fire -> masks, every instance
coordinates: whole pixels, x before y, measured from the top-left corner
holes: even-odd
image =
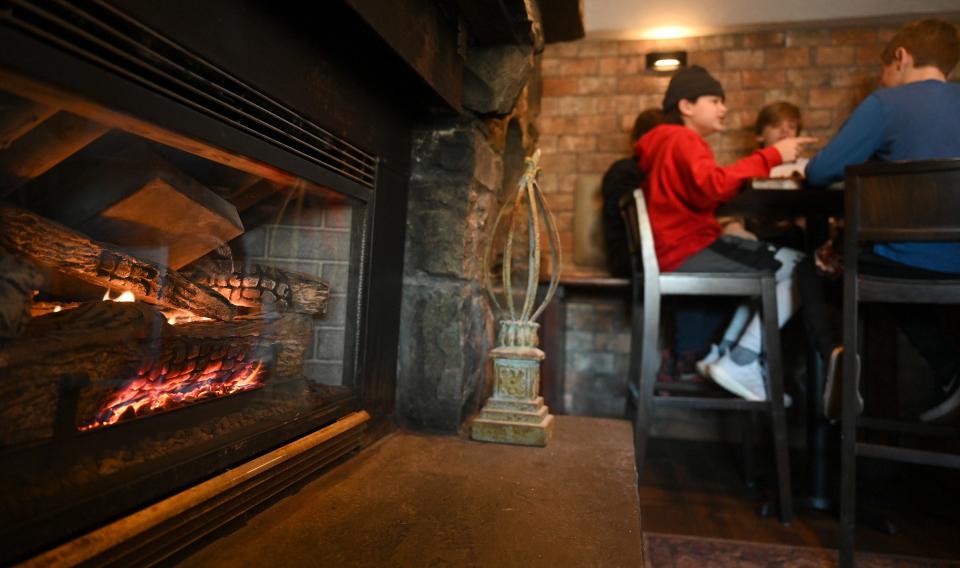
[[[107,289],[102,299],[103,301],[126,302],[135,302],[136,300],[135,295],[129,291],[125,291],[119,295],[115,298],[111,298],[110,293],[111,293],[110,289]]]
[[[102,406],[92,423],[81,426],[79,430],[87,430],[116,423],[122,420],[184,406],[203,400],[225,396],[262,386],[265,373],[262,361],[249,361],[239,360],[227,361],[222,360],[210,361],[202,371],[195,369],[177,374],[168,373],[166,367],[159,367],[158,363],[147,365],[142,369]]]

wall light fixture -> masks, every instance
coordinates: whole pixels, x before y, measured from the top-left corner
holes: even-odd
[[[686,51],[672,51],[668,52],[651,52],[646,55],[646,69],[659,72],[670,72],[685,67],[687,63],[687,55]]]

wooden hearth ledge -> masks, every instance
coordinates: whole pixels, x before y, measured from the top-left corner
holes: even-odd
[[[0,206],[0,245],[37,263],[99,286],[133,293],[137,299],[164,307],[218,320],[232,320],[237,310],[217,292],[189,280],[176,271],[160,264],[147,261],[113,248],[107,244],[94,241],[75,231],[30,212],[11,206]]]

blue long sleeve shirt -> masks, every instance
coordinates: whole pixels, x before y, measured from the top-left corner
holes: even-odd
[[[807,165],[805,174],[808,185],[821,186],[843,179],[845,166],[873,160],[888,161],[960,158],[960,84],[931,80],[926,80],[876,91],[857,107],[834,138]],[[942,243],[888,243],[876,245],[875,252],[894,261],[923,269],[949,273],[960,273],[960,242]]]

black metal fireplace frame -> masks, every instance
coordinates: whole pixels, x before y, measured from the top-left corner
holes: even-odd
[[[332,97],[320,88],[321,100],[303,112],[285,103],[303,96],[294,92],[304,78],[289,77],[272,92],[234,76],[228,68],[242,58],[209,52],[201,56],[180,41],[190,37],[189,26],[163,34],[182,49],[183,63],[194,57],[195,69],[207,68],[231,78],[261,104],[269,102],[271,112],[257,116],[261,122],[271,114],[282,115],[283,130],[311,132],[340,148],[365,174],[357,176],[304,151],[292,151],[287,140],[265,136],[263,128],[246,128],[243,115],[225,121],[222,113],[190,103],[153,82],[122,75],[95,57],[84,56],[83,47],[58,44],[44,34],[11,20],[14,13],[24,7],[59,3],[42,0],[0,1],[0,71],[6,76],[51,89],[51,97],[61,92],[163,128],[169,132],[269,165],[366,203],[365,215],[353,237],[352,249],[360,252],[352,279],[357,285],[348,296],[354,338],[355,352],[344,363],[344,376],[354,380],[352,394],[332,401],[328,406],[279,428],[288,437],[300,436],[353,410],[364,409],[373,417],[363,432],[368,441],[389,428],[394,396],[407,184],[411,103],[385,91],[371,98],[368,81],[361,76],[375,71],[358,69],[359,81],[335,74],[332,80],[344,82]],[[282,27],[269,29],[279,44],[301,59],[315,48],[308,41],[278,34]],[[369,124],[353,123],[365,114],[364,104],[378,118],[389,117],[372,133]],[[148,3],[114,2],[147,19],[152,8]],[[230,3],[197,3],[198,19],[222,9]],[[338,106],[329,125],[320,125],[317,112],[332,105]],[[343,8],[339,11],[345,34],[352,27],[362,28]],[[383,61],[390,77],[403,76],[402,65]],[[337,60],[329,69],[341,73],[350,63]],[[230,466],[230,459],[218,453],[215,467]],[[100,9],[106,5],[97,0],[74,5]],[[330,445],[330,456],[341,455],[344,450],[340,443]],[[384,47],[372,46],[373,51],[388,52]],[[237,444],[253,443],[255,436]],[[235,46],[223,46],[224,54]],[[245,25],[257,27],[255,19]],[[248,70],[255,76],[261,69]]]

